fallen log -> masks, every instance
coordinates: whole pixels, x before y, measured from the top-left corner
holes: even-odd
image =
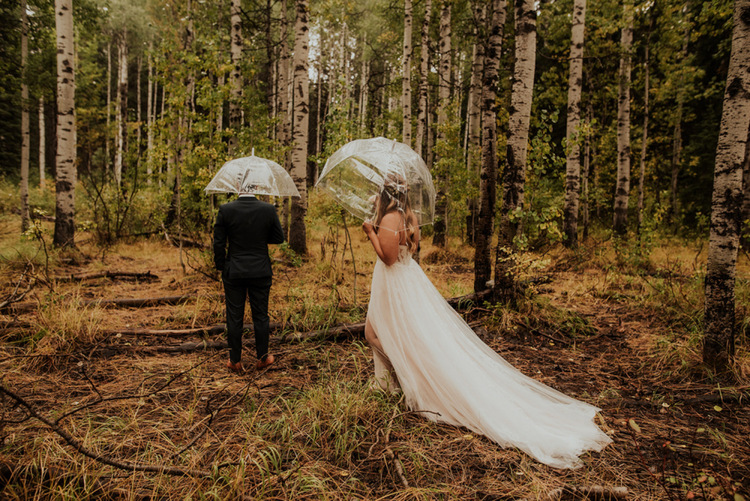
[[[53,277],[53,280],[70,282],[71,281],[82,281],[102,278],[136,280],[142,280],[151,281],[158,280],[158,276],[148,271],[144,273],[138,272],[110,271],[106,271],[102,272],[96,272],[81,274],[72,274],[68,276]]]
[[[200,297],[192,293],[186,295],[146,298],[93,299],[80,301],[80,306],[95,306],[136,307],[144,307],[160,305],[172,305]],[[25,303],[16,303],[8,305],[0,311],[11,311],[15,313],[19,313],[31,311],[39,307],[39,304],[35,302],[27,302]],[[224,298],[223,294],[216,294],[218,295],[202,296],[220,299]]]

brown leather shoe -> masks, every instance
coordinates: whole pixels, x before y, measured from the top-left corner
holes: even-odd
[[[256,369],[260,370],[272,365],[275,361],[274,355],[268,354],[265,359],[266,360],[259,360],[256,365]]]
[[[239,361],[235,363],[233,363],[230,359],[227,364],[227,367],[231,372],[238,373],[238,374],[244,372],[244,368],[241,362]]]

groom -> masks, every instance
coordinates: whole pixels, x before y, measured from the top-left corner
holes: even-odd
[[[221,272],[225,293],[229,358],[227,367],[236,374],[244,370],[241,362],[242,336],[246,297],[250,303],[258,360],[255,368],[262,369],[274,363],[274,357],[268,353],[269,335],[268,303],[272,277],[271,263],[268,251],[268,244],[278,244],[284,242],[284,234],[274,206],[259,200],[251,193],[240,194],[238,199],[220,206],[214,227],[213,251],[216,269]]]

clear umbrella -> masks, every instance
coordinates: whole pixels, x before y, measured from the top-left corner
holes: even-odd
[[[417,217],[420,225],[431,224],[434,218],[435,190],[431,175],[423,159],[411,148],[405,144],[382,137],[350,141],[328,158],[316,186],[330,193],[344,208],[357,217],[363,219],[375,219],[375,199],[386,186],[402,193],[406,192],[410,207]]]
[[[234,159],[227,162],[222,166],[204,190],[206,194],[227,193],[233,193],[237,194],[248,193],[259,195],[286,196],[300,196],[293,180],[282,166],[271,160],[254,156],[254,148],[251,156]]]

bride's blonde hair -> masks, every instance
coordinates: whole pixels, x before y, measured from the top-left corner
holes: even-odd
[[[415,252],[418,244],[417,221],[416,216],[411,209],[408,197],[408,189],[405,179],[397,173],[390,173],[385,176],[383,187],[378,197],[374,226],[378,229],[384,216],[391,212],[397,211],[401,213],[404,226],[403,230],[406,234],[406,243],[410,252]]]

